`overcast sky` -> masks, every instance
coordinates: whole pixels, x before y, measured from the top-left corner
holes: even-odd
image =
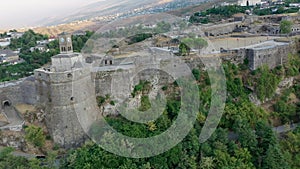
[[[68,15],[82,7],[89,4],[98,1],[102,0],[2,0],[0,7],[1,14],[0,15],[0,29],[20,28],[21,27],[36,26],[32,25],[39,21],[48,17],[52,17],[59,16]]]

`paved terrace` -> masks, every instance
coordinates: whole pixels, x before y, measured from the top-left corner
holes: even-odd
[[[236,49],[246,48],[247,49],[260,50],[271,49],[278,46],[284,46],[290,44],[286,42],[277,42],[273,40],[270,41],[267,41],[260,43],[252,45],[246,46],[245,47],[235,48]]]
[[[7,130],[5,129],[16,131],[21,131],[25,123],[24,119],[20,116],[19,112],[14,108],[16,107],[10,106],[5,106],[2,112],[7,119],[9,123],[10,124],[7,124],[3,123],[4,126],[0,126],[0,130]]]

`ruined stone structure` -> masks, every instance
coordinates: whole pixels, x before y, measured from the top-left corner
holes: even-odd
[[[243,63],[243,60],[247,59],[249,62],[249,69],[251,70],[255,70],[263,65],[267,65],[271,68],[275,68],[277,66],[287,62],[289,53],[293,53],[293,44],[282,42],[268,41],[253,45],[226,51],[223,53],[230,53],[236,59],[233,61],[238,61],[238,63]]]
[[[228,34],[234,32],[234,30],[238,29],[238,28],[242,27],[243,23],[240,21],[236,21],[238,22],[232,22],[223,24],[213,25],[206,25],[202,27],[202,29],[206,36],[218,36]]]
[[[246,48],[245,53],[246,51],[246,57],[248,58],[249,62],[249,67],[251,70],[255,70],[265,64],[269,66],[270,68],[274,68],[277,66],[287,62],[288,61],[288,57],[287,57],[290,51],[287,49],[289,49],[289,45],[288,43],[274,42],[267,42],[263,43]]]

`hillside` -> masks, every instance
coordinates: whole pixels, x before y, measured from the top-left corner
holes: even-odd
[[[219,0],[214,0],[210,2],[199,5],[195,5],[203,2],[203,0],[190,0],[186,1],[182,0],[153,0],[139,1],[135,0],[118,2],[118,0],[105,0],[103,1],[95,2],[78,10],[67,16],[61,17],[56,17],[51,19],[47,19],[38,23],[44,26],[33,28],[34,31],[39,33],[51,35],[56,35],[61,32],[65,31],[68,32],[72,32],[76,30],[96,30],[101,27],[104,23],[120,18],[132,18],[139,19],[139,16],[142,17],[148,16],[150,14],[156,14],[167,11],[171,11],[175,9],[179,9],[172,12],[167,12],[167,13],[178,16],[183,16],[189,15],[196,11],[210,7],[214,4],[222,1]],[[21,29],[18,31],[25,31],[28,29]]]
[[[222,0],[210,0],[212,1],[207,1],[202,3],[198,5],[195,5],[187,7],[181,9],[175,10],[168,12],[170,14],[177,15],[175,16],[183,17],[192,15],[196,12],[197,12],[208,9],[214,6],[215,5],[219,4],[223,2],[225,2]],[[236,0],[228,0],[230,1],[226,1],[227,2],[236,2]]]

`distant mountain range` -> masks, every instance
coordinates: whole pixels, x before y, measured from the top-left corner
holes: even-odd
[[[150,14],[169,11],[174,10],[185,7],[198,4],[207,0],[100,0],[96,2],[88,5],[74,12],[67,16],[51,18],[44,19],[38,23],[39,25],[48,26],[62,24],[77,21],[87,20],[92,21],[106,21],[113,20],[118,18],[127,17],[146,14]]]

